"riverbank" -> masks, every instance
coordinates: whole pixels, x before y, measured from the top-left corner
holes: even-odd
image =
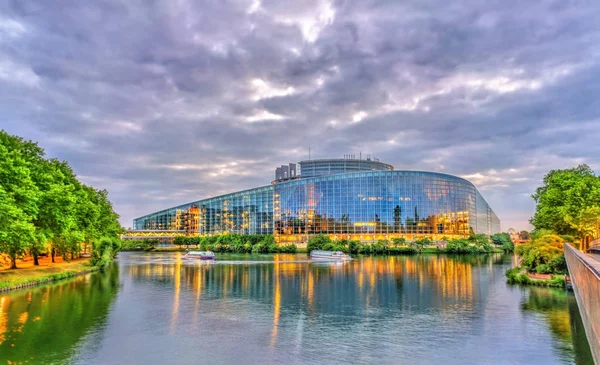
[[[149,252],[186,252],[189,250],[198,251],[202,249],[191,245],[189,248],[183,247],[174,247],[158,247],[150,250],[136,249],[130,249],[120,250],[123,252],[138,252],[142,251]],[[385,256],[408,255],[417,254],[416,250],[412,250],[410,247],[392,247],[389,253],[385,254],[372,254],[375,256]],[[458,254],[451,252],[446,252],[443,248],[431,247],[424,247],[420,254]],[[492,251],[480,253],[468,253],[471,254],[480,254],[501,253],[505,253],[501,248],[493,248]],[[308,253],[307,247],[298,247],[295,253]],[[279,253],[281,252],[265,252],[271,254]],[[226,252],[230,254],[235,252]],[[457,253],[460,254],[468,254],[466,253]]]
[[[533,285],[531,286],[554,287],[561,288],[565,287],[565,280],[563,275],[553,275],[551,279],[546,279],[540,278],[535,275],[531,275],[526,272],[527,271],[520,267],[513,267],[515,268],[508,269],[505,274],[507,278],[508,284]]]
[[[6,269],[0,270],[0,292],[12,290],[39,285],[55,281],[69,278],[97,271],[98,267],[90,266],[89,259],[79,259],[69,262],[59,261],[52,264],[50,258],[41,258],[39,266],[34,266],[25,262],[25,264],[21,263],[19,269]]]

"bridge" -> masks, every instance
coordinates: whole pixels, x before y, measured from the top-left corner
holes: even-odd
[[[176,237],[181,236],[185,237],[190,236],[198,236],[198,234],[192,234],[184,230],[129,230],[120,236],[121,239],[135,240],[148,239],[156,239],[170,241]]]
[[[595,363],[600,365],[600,247],[593,247],[587,251],[590,253],[582,253],[569,244],[565,244],[565,256],[578,307],[584,324],[586,334]]]

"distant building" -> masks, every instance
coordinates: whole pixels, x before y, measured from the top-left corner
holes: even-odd
[[[357,239],[363,241],[372,241],[402,237],[409,239],[426,236],[435,239],[467,236],[472,233],[494,234],[500,231],[500,221],[473,184],[462,178],[440,173],[415,171],[396,171],[392,166],[370,158],[364,159],[347,156],[341,159],[300,160],[298,174],[294,163],[277,167],[275,171],[275,180],[270,185],[201,200],[149,214],[134,220],[134,230],[178,230],[205,235],[231,233],[274,235],[277,242],[304,242],[312,235],[323,233],[335,238]]]

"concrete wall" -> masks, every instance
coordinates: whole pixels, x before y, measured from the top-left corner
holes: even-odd
[[[568,244],[565,244],[565,255],[579,310],[584,324],[585,330],[593,357],[596,364],[600,364],[600,261],[597,261],[589,255],[580,252]]]

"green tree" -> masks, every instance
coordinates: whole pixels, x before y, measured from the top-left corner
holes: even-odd
[[[179,247],[183,246],[186,242],[186,238],[183,236],[178,236],[173,239],[173,244],[179,246]]]
[[[585,249],[585,243],[594,235],[598,235],[598,223],[600,219],[600,180],[587,165],[581,165],[575,168],[560,170],[552,170],[545,176],[543,181],[544,185],[538,188],[532,196],[537,204],[535,213],[530,222],[535,227],[536,231],[544,229],[552,231],[560,235],[572,235],[577,237],[581,240],[583,249]]]
[[[34,238],[35,230],[33,224],[29,221],[28,216],[17,207],[4,190],[0,188],[0,223],[0,252],[7,254],[10,257],[11,269],[17,269],[16,260],[25,254]]]
[[[507,252],[512,252],[514,249],[514,244],[513,244],[509,234],[507,233],[497,233],[492,236],[492,240],[493,244],[497,246],[501,246],[504,251]]]
[[[312,237],[308,240],[307,246],[307,250],[309,253],[314,250],[321,250],[323,249],[325,245],[333,243],[332,242],[328,235],[323,234],[319,234]]]
[[[547,274],[561,274],[566,272],[566,265],[564,257],[564,241],[560,236],[549,234],[534,239],[530,242],[516,247],[516,253],[521,256],[521,265],[529,271]]]
[[[79,254],[82,242],[85,248],[92,245],[104,237],[113,242],[122,231],[116,214],[105,190],[96,190],[79,182],[68,163],[52,159],[46,159],[43,150],[36,144],[8,134],[4,131],[0,131],[0,187],[3,193],[0,206],[5,215],[13,217],[13,222],[0,226],[0,252],[14,257],[23,255],[27,250],[34,259],[34,264],[38,265],[38,256],[50,243],[53,262],[55,254],[61,255],[67,260]],[[30,226],[34,231],[30,236]],[[17,240],[18,235],[23,239]]]

